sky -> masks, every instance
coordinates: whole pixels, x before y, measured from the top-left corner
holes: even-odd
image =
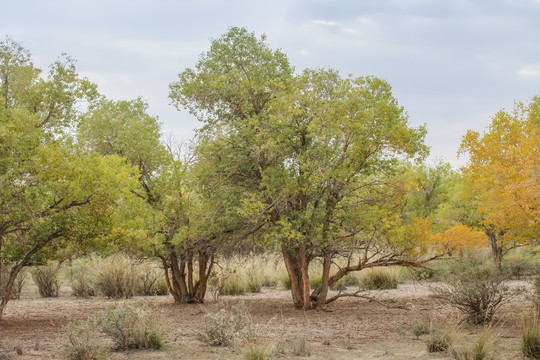
[[[484,131],[495,113],[502,109],[511,110],[515,101],[526,101],[540,93],[540,0],[373,0],[276,0],[270,1],[242,0],[92,0],[1,0],[0,38],[9,36],[29,50],[36,65],[46,69],[62,52],[76,58],[79,73],[98,85],[101,92],[111,99],[120,100],[142,97],[149,104],[149,113],[159,117],[164,134],[182,141],[188,141],[199,124],[185,111],[179,111],[171,106],[168,98],[169,86],[185,68],[194,67],[200,54],[209,49],[211,39],[218,38],[233,26],[245,27],[258,35],[265,34],[271,47],[282,49],[298,72],[306,68],[331,67],[344,75],[363,76],[372,74],[389,82],[397,99],[407,112],[411,126],[427,125],[426,143],[431,149],[430,162],[440,159],[458,167],[466,162],[466,157],[456,158],[461,138],[469,130]]]

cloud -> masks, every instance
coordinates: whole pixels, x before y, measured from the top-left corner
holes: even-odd
[[[529,78],[530,77],[540,77],[540,63],[536,63],[538,64],[530,64],[523,67],[517,73],[521,76]]]

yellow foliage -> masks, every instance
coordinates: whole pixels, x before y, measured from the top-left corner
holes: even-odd
[[[478,248],[486,245],[488,238],[484,232],[474,230],[462,224],[457,224],[444,232],[433,235],[432,239],[434,246],[437,251],[445,252],[451,254],[456,252],[461,253],[464,248]]]
[[[495,115],[487,131],[481,135],[477,132],[469,131],[462,141],[461,152],[470,154],[470,161],[462,170],[469,185],[478,203],[478,207],[484,218],[483,225],[490,231],[501,235],[502,244],[512,242],[525,243],[534,238],[539,229],[540,205],[540,97],[535,97],[528,106],[519,103],[512,114],[502,111]]]

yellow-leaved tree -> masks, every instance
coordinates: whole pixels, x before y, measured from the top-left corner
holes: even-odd
[[[469,130],[462,141],[460,153],[469,155],[469,163],[462,168],[464,177],[471,189],[482,217],[482,224],[492,250],[495,261],[499,263],[506,252],[515,247],[538,240],[540,231],[540,97],[536,96],[527,104],[517,103],[512,112],[500,111],[493,117],[492,122],[483,134]]]

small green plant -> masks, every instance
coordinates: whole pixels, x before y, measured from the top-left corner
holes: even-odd
[[[39,294],[43,297],[58,297],[60,286],[59,274],[60,264],[50,262],[46,265],[38,266],[33,269],[31,273],[34,282],[38,288]]]
[[[523,355],[527,358],[534,359],[540,359],[540,327],[539,316],[536,312],[531,320],[525,322],[522,328],[521,335],[521,347]]]
[[[372,269],[366,270],[362,277],[360,281],[360,286],[368,290],[375,290],[396,289],[398,285],[399,281],[399,276],[393,269],[381,268]]]
[[[482,331],[477,340],[472,346],[453,347],[451,350],[451,354],[454,359],[459,360],[484,360],[491,359],[493,354],[495,350],[495,340],[491,328],[487,327]]]
[[[286,272],[285,274],[283,274],[280,280],[281,286],[286,290],[291,290],[291,281],[289,276]]]
[[[231,307],[226,303],[218,303],[217,308],[213,312],[206,315],[204,319],[205,328],[197,335],[199,340],[210,346],[232,346],[237,339],[245,339],[250,337],[251,333],[251,327],[252,321],[244,301],[239,303]]]
[[[116,350],[145,349],[154,349],[159,350],[164,349],[163,335],[163,331],[160,325],[161,319],[152,308],[145,305],[140,306],[126,305],[121,305],[107,309],[106,313],[99,318],[99,323],[103,332],[112,338]]]
[[[98,337],[95,324],[92,320],[87,321],[71,322],[68,326],[68,340],[64,347],[64,358],[67,360],[102,360],[106,359],[107,350],[96,340]]]
[[[418,339],[423,335],[427,333],[429,333],[428,332],[425,326],[422,322],[421,322],[418,321],[414,323],[411,329],[412,334]]]

